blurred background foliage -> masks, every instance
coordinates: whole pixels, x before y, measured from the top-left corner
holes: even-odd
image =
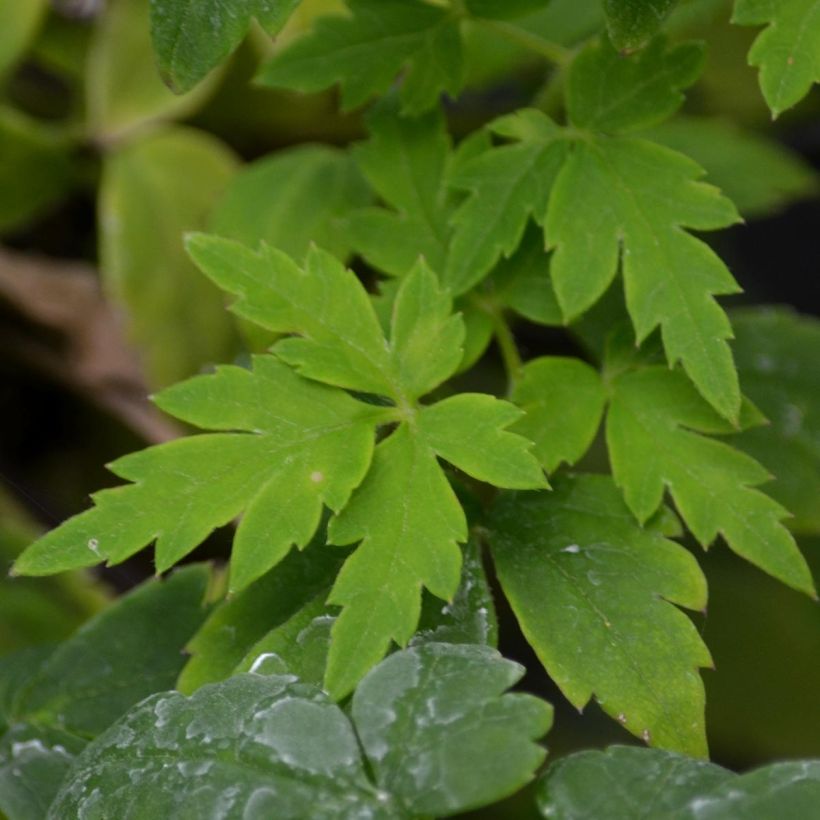
[[[241,360],[270,342],[225,312],[223,297],[195,270],[182,251],[183,232],[206,227],[247,242],[265,238],[297,258],[315,241],[344,259],[350,256],[345,222],[352,211],[368,204],[373,195],[343,147],[365,135],[360,113],[340,115],[335,94],[295,95],[252,83],[261,60],[309,26],[316,16],[341,6],[334,0],[305,0],[275,42],[253,29],[232,59],[189,93],[177,97],[164,86],[153,63],[146,0],[30,0],[0,4],[0,406],[1,418],[0,556],[5,565],[37,532],[86,507],[88,492],[113,483],[101,465],[124,453],[180,433],[145,397],[152,391],[222,361]],[[709,45],[706,69],[680,116],[655,130],[652,136],[691,155],[736,202],[748,222],[710,238],[746,290],[733,304],[779,303],[817,315],[820,137],[820,95],[816,92],[773,124],[745,55],[756,30],[730,26],[727,0],[690,0],[679,7],[667,28],[672,38],[703,38]],[[716,670],[706,672],[709,738],[716,761],[740,769],[775,758],[820,755],[820,714],[812,701],[820,687],[820,613],[815,603],[765,577],[717,546],[703,561],[712,588],[709,611],[696,619],[715,657]],[[820,540],[817,324],[782,311],[761,315],[742,309],[734,314],[739,330],[738,356],[744,387],[772,420],[770,429],[748,433],[746,446],[779,477],[774,494],[797,514],[792,522],[815,573],[820,573]],[[119,567],[50,580],[0,580],[0,652],[62,639],[112,595],[151,574],[150,558],[143,555]],[[559,106],[546,64],[512,37],[478,28],[467,31],[468,88],[446,111],[456,137],[532,100],[549,111]],[[557,704],[557,725],[547,740],[553,755],[631,738],[591,706],[582,717],[565,704],[518,633],[510,612],[501,611],[501,650],[529,667],[524,686]],[[544,9],[514,21],[517,28],[572,47],[600,27],[599,0],[553,0]],[[587,350],[594,316],[573,331],[552,330],[520,318],[517,328],[527,355]],[[765,360],[777,343],[758,328],[786,323],[791,346],[776,353],[797,373],[794,396],[767,385]],[[492,391],[502,378],[497,354],[491,348],[470,376],[471,387]],[[224,556],[224,539],[218,532],[194,558]],[[789,435],[789,412],[806,415],[802,438]],[[777,467],[785,463],[803,464],[784,475]],[[600,447],[585,466],[604,458]]]

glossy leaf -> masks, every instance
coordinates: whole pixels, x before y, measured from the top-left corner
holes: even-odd
[[[195,85],[232,52],[244,37],[254,19],[268,32],[273,34],[281,28],[301,0],[150,0],[151,14],[151,32],[161,74],[166,83],[177,92],[187,91]]]
[[[765,26],[764,30],[758,35],[749,53],[749,64],[760,69],[760,85],[765,99],[774,117],[796,104],[807,94],[813,83],[820,82],[820,13],[817,0],[783,0],[776,2],[769,0],[736,0],[732,21],[740,25]]]
[[[259,80],[265,84],[307,92],[319,91],[339,83],[343,108],[349,109],[365,103],[373,94],[385,93],[402,66],[408,66],[401,93],[404,114],[419,113],[433,106],[443,91],[455,96],[461,87],[463,73],[460,35],[457,18],[447,9],[415,0],[348,0],[349,16],[322,16],[309,34],[297,40],[276,55],[260,72]]]
[[[657,523],[643,529],[638,525],[609,477],[588,475],[560,480],[551,494],[507,495],[498,502],[490,522],[490,540],[499,580],[526,637],[550,675],[575,707],[582,709],[593,695],[605,712],[648,743],[705,757],[704,688],[696,670],[712,661],[692,621],[671,604],[702,610],[706,604],[706,582],[692,555],[663,536],[664,531]]]
[[[814,595],[811,574],[791,535],[781,521],[788,516],[786,510],[756,487],[770,479],[766,470],[754,459],[723,442],[705,437],[702,433],[728,433],[734,431],[696,392],[683,374],[660,367],[651,367],[621,376],[615,383],[606,425],[606,434],[614,477],[633,513],[643,522],[656,512],[667,488],[690,531],[705,548],[721,533],[732,550],[791,587]]]
[[[113,299],[127,309],[131,336],[141,351],[152,385],[161,387],[199,371],[203,365],[230,358],[235,345],[234,332],[230,318],[225,314],[223,295],[200,275],[185,255],[182,233],[202,226],[214,201],[227,184],[234,169],[234,158],[221,143],[198,131],[176,128],[160,131],[126,145],[106,156],[100,192],[99,215],[101,265],[105,284]]]
[[[676,4],[677,0],[603,0],[609,36],[615,49],[628,53],[643,47],[661,27],[665,18]]]

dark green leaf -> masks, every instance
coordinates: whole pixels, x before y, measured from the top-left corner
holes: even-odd
[[[665,18],[676,4],[677,0],[603,0],[609,34],[612,43],[617,50],[627,52],[636,50],[644,46],[661,27]]]

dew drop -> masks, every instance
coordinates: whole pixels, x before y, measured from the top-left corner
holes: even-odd
[[[561,552],[575,554],[579,553],[580,549],[579,545],[575,544],[571,544],[561,550]]]

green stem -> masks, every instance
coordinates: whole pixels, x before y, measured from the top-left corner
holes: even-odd
[[[562,66],[568,64],[574,55],[572,50],[524,30],[504,21],[474,18],[474,21],[483,25],[508,40],[537,53],[551,62]]]
[[[499,311],[493,315],[494,334],[508,378],[508,391],[511,395],[521,376],[523,365],[519,351],[509,324],[503,314]]]

